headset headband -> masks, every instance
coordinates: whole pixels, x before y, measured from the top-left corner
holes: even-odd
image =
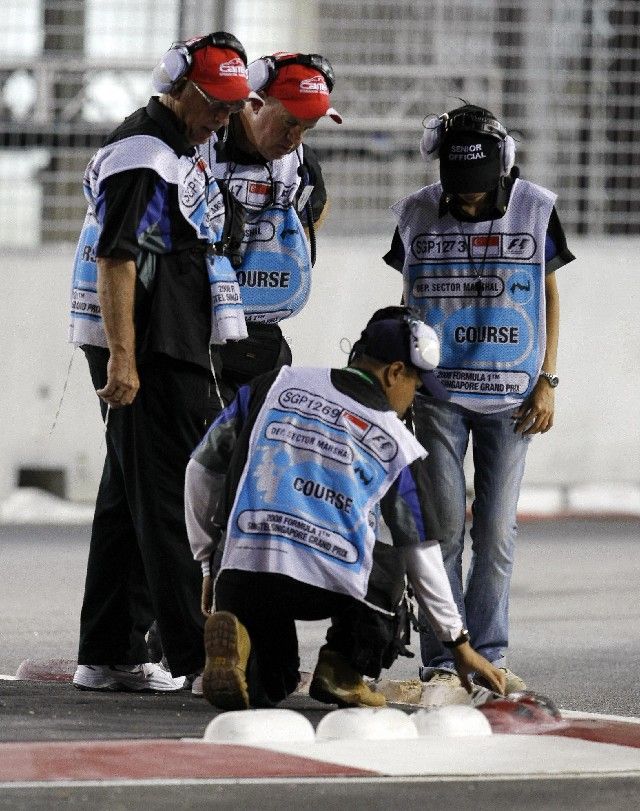
[[[272,61],[273,71],[265,88],[275,80],[279,69],[288,65],[297,64],[311,68],[321,73],[325,80],[330,93],[332,92],[335,82],[335,76],[333,68],[330,62],[320,54],[311,53],[309,54],[297,54],[281,58],[271,56],[263,57],[263,59]]]
[[[247,63],[247,57],[244,48],[239,40],[232,34],[223,31],[219,31],[191,41],[181,41],[173,43],[171,48],[186,48],[190,55],[196,51],[209,46],[214,47],[231,49],[239,55],[246,67]]]
[[[467,110],[461,110],[450,115],[446,113],[440,116],[443,123],[443,129],[444,133],[451,131],[466,131],[478,133],[487,134],[497,138],[503,141],[507,136],[507,130],[496,118],[481,111]]]

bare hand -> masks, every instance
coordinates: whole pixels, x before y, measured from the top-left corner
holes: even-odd
[[[513,417],[515,421],[515,431],[523,434],[524,436],[547,432],[553,426],[554,412],[554,390],[542,377],[537,383],[532,393],[522,405],[514,412]]]
[[[209,575],[205,575],[203,579],[201,599],[201,611],[204,616],[207,617],[211,614],[213,599],[213,578]]]
[[[114,409],[129,405],[134,401],[140,386],[135,357],[119,353],[111,354],[107,366],[107,381],[104,387],[96,390],[99,397]]]
[[[497,693],[504,694],[506,687],[506,674],[474,650],[468,642],[453,649],[456,669],[464,688],[471,694],[473,687],[469,674],[474,673],[479,677],[485,680],[491,690]]]

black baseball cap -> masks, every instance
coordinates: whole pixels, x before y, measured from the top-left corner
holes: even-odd
[[[441,384],[434,371],[439,360],[439,341],[435,332],[421,320],[410,314],[407,308],[399,307],[388,307],[374,313],[353,349],[352,358],[364,355],[388,363],[400,361],[417,370],[422,383],[420,392],[442,399],[449,399],[449,394],[446,388]]]
[[[445,137],[439,152],[440,178],[444,192],[452,194],[461,193],[487,192],[495,189],[500,182],[503,144],[501,140],[489,134],[464,131],[451,131]]]

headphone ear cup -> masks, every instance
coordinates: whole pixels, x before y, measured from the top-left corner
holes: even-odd
[[[423,158],[427,162],[432,161],[438,158],[438,153],[441,140],[444,123],[441,117],[433,116],[423,123],[424,129],[420,144],[420,151]]]
[[[516,147],[514,139],[509,134],[504,139],[502,147],[501,170],[502,175],[507,176],[509,175],[515,163],[516,151]]]
[[[262,58],[253,61],[249,64],[247,69],[249,85],[252,91],[257,92],[263,89],[273,80],[274,69],[269,59]]]
[[[191,57],[187,47],[181,46],[169,50],[165,53],[160,62],[154,69],[152,75],[152,81],[154,89],[158,92],[163,93],[167,93],[172,90],[176,82],[186,74],[191,64]]]

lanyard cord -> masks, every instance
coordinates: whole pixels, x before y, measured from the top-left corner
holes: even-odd
[[[264,205],[260,207],[255,207],[243,206],[249,217],[250,221],[264,212],[276,206],[276,182],[274,182],[271,162],[269,161],[263,165],[268,175],[266,182],[268,184],[270,192],[268,202]],[[228,168],[225,173],[224,182],[230,194],[234,194],[229,186],[234,177],[238,164],[229,160],[227,163]]]
[[[307,225],[309,237],[311,266],[315,266],[316,256],[316,237],[314,217],[309,195],[304,204],[303,208],[306,215]],[[299,163],[298,174],[301,178],[304,194],[304,188],[308,186],[310,178],[307,168],[304,164],[297,149],[296,153]]]
[[[370,385],[374,385],[374,381],[371,376],[371,375],[359,369],[352,367],[345,367],[344,370],[345,371],[352,373],[360,377],[364,380]]]
[[[467,254],[470,268],[473,275],[476,279],[475,287],[479,298],[482,294],[482,277],[493,229],[494,219],[490,221],[489,231],[485,238],[484,251],[478,272],[477,267],[474,263],[472,256],[472,250],[471,246],[473,237],[473,234],[467,234]]]

